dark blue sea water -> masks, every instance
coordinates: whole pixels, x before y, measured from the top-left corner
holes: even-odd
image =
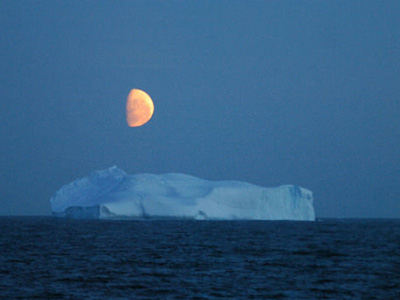
[[[1,217],[0,222],[0,299],[7,299],[400,299],[400,220],[322,220],[315,222],[211,221],[122,221],[70,220],[45,217]]]

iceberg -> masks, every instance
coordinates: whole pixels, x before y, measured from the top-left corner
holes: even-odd
[[[209,181],[192,176],[178,173],[170,173],[158,175],[152,174],[139,174],[129,175],[115,166],[105,170],[95,171],[87,177],[78,179],[60,188],[50,200],[52,212],[54,216],[83,219],[112,219],[135,218],[139,219],[154,218],[178,218],[204,220],[294,220],[315,221],[312,192],[304,188],[293,185],[285,185],[274,188],[267,188],[240,181]]]

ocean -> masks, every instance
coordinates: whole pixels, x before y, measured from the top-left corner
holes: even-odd
[[[273,221],[218,221],[156,220],[134,221],[75,220],[46,217],[0,217],[0,299],[7,299],[400,299],[400,220],[357,220],[319,219],[315,222]]]

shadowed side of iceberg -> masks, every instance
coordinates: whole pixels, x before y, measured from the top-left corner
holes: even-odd
[[[267,188],[240,181],[210,181],[183,174],[172,173],[159,175],[149,174],[142,174],[128,175],[116,166],[108,169],[91,173],[89,177],[78,179],[62,187],[51,200],[52,213],[56,216],[74,218],[92,218],[97,219],[120,218],[177,218],[205,220],[209,219],[222,220],[302,220],[311,221],[315,220],[312,192],[306,189],[292,185],[286,185],[275,188]]]
[[[111,218],[115,217],[115,214],[111,213],[107,207],[102,205],[95,205],[93,206],[84,207],[80,206],[73,206],[69,207],[62,212],[52,212],[53,216],[69,218],[78,219],[96,219]]]
[[[119,190],[122,184],[129,176],[122,170],[114,166],[105,170],[92,172],[88,177],[77,179],[70,183],[60,188],[50,200],[51,207],[53,214],[64,212],[67,208],[77,206],[88,207],[100,204],[112,193]]]

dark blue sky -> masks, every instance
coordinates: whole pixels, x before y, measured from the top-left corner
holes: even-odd
[[[236,179],[270,187],[290,183],[303,186],[314,192],[316,214],[320,217],[400,217],[400,1],[278,1],[0,1],[0,128],[0,214],[50,214],[49,199],[60,186],[96,170],[116,165],[130,173],[154,173],[179,172],[214,180]],[[151,95],[155,104],[155,114],[148,124],[139,128],[129,128],[125,121],[125,100],[131,88],[141,88]]]

